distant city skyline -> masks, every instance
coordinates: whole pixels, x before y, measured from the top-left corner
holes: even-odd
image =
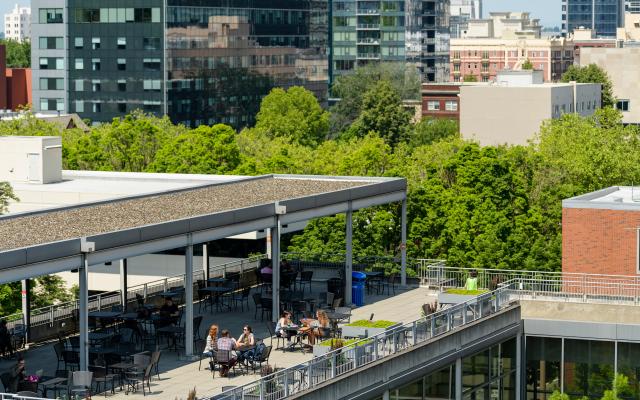
[[[561,23],[561,0],[538,0],[534,1],[528,0],[483,0],[483,11],[485,18],[489,12],[498,11],[527,11],[531,13],[532,18],[537,18],[541,20],[541,24],[546,27],[552,27],[556,26],[560,27]]]
[[[4,15],[12,10],[17,3],[19,6],[30,6],[30,0],[0,0],[0,17],[4,22]],[[2,26],[0,31],[4,34],[4,23],[3,21]]]

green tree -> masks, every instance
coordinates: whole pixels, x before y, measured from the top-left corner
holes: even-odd
[[[0,45],[6,45],[6,52],[7,68],[29,68],[31,65],[31,44],[29,40],[25,40],[24,42],[20,42],[13,40],[0,40]]]
[[[286,90],[279,88],[272,89],[270,93],[263,99],[257,117],[255,128],[272,137],[288,137],[293,141],[305,145],[316,145],[327,137],[329,124],[329,113],[323,110],[314,94],[303,87],[294,86]]]
[[[402,100],[419,100],[421,83],[420,76],[416,68],[408,66],[402,63],[372,63],[358,68],[348,74],[339,76],[333,84],[331,88],[332,97],[340,99],[331,109],[331,132],[334,137],[346,129],[358,118],[362,111],[364,95],[381,80],[387,81]]]
[[[477,76],[470,74],[463,76],[463,82],[478,82]]]
[[[363,137],[371,132],[375,132],[389,144],[393,146],[407,139],[411,117],[409,113],[405,111],[402,105],[401,99],[393,89],[389,82],[381,80],[364,94],[362,112],[350,128],[347,136]]]
[[[459,126],[456,120],[444,118],[427,118],[422,119],[419,123],[414,126],[410,141],[411,146],[416,147],[430,144],[439,140],[459,137]]]
[[[575,81],[579,83],[601,83],[601,101],[602,107],[614,107],[617,101],[613,93],[613,85],[606,71],[595,64],[591,64],[583,67],[575,65],[571,65],[561,77],[561,82],[566,82]]]
[[[534,68],[533,63],[528,59],[526,59],[523,63],[521,68],[523,69],[521,70],[533,70]]]
[[[17,195],[16,197],[11,186],[8,182],[0,182],[0,215],[7,212],[9,203],[11,200],[18,201]]]
[[[147,170],[155,172],[213,174],[223,174],[233,172],[240,163],[240,151],[235,139],[236,133],[230,126],[219,124],[212,127],[202,126],[185,132],[169,140],[157,153],[154,161]]]

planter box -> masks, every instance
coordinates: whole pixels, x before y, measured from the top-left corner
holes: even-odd
[[[450,293],[446,291],[438,292],[438,304],[458,304],[473,300],[477,298],[482,295],[486,294],[488,292],[484,291],[476,294],[468,294]]]
[[[324,346],[316,344],[314,345],[313,346],[313,356],[315,357],[319,357],[331,351],[331,346]]]
[[[351,337],[355,338],[360,337],[372,337],[385,332],[385,331],[393,329],[402,325],[398,323],[385,328],[378,328],[355,326],[342,326],[342,337]]]

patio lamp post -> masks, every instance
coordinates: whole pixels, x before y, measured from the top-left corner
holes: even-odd
[[[282,224],[281,225],[280,215],[286,214],[286,207],[281,205],[277,202],[274,203],[275,209],[275,223],[271,230],[271,237],[272,271],[272,321],[277,322],[279,318],[280,306],[279,298],[280,284],[280,244]]]

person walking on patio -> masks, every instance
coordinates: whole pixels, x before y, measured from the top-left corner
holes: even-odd
[[[475,269],[470,271],[470,275],[467,279],[465,285],[465,289],[469,291],[476,291],[478,288],[477,278],[478,274],[476,270]]]

